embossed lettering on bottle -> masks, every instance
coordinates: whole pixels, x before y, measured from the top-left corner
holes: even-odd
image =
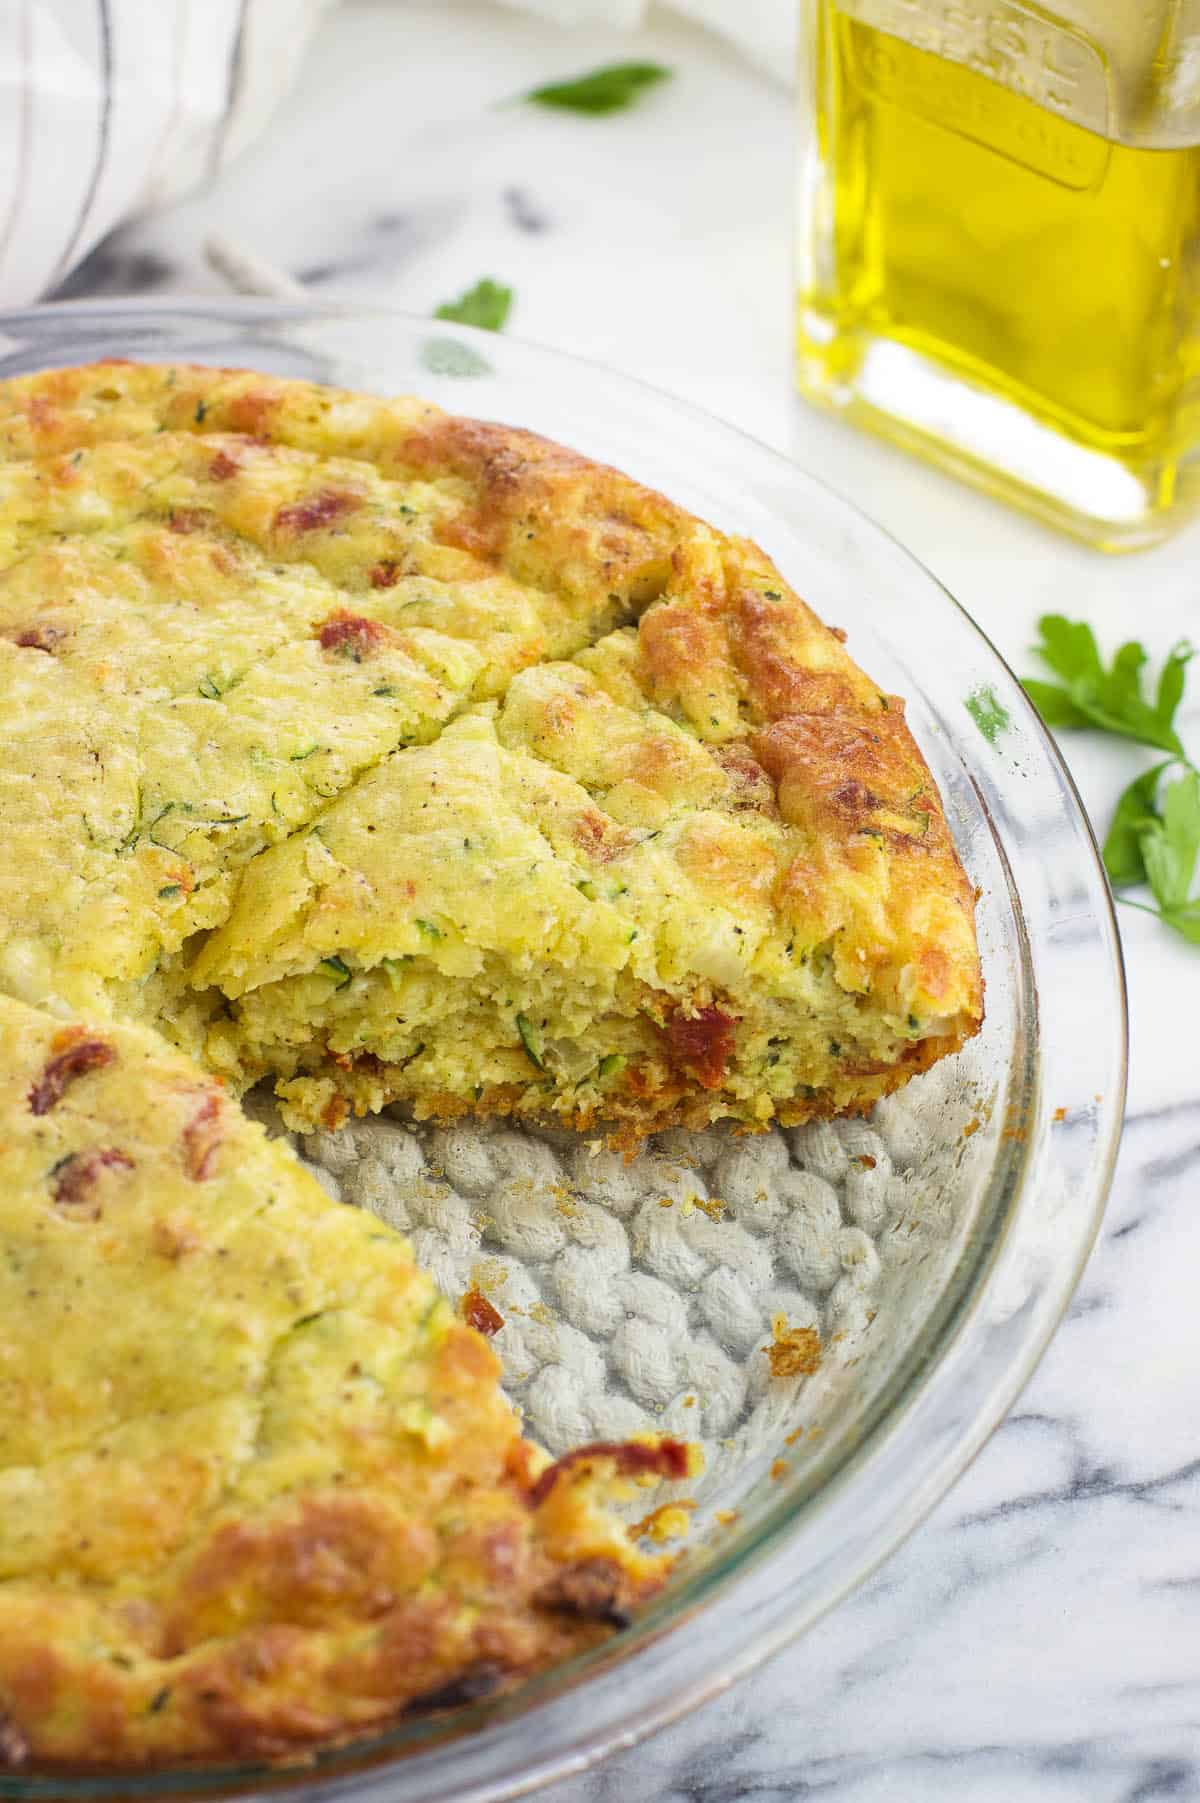
[[[873,30],[856,38],[852,55],[853,76],[880,99],[930,115],[944,125],[1071,187],[1086,188],[1102,173],[1107,155],[1108,96],[1105,63],[1099,52],[1077,33],[1036,14],[1014,0],[940,0],[925,6],[918,0],[849,0],[843,12]],[[1087,129],[1089,138],[1061,129],[1060,118]],[[1010,95],[1028,104],[1014,109]]]

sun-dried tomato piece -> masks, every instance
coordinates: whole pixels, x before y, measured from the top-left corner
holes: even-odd
[[[209,464],[209,476],[211,480],[218,481],[227,480],[239,473],[240,465],[223,450],[218,452]]]
[[[689,1475],[689,1450],[686,1442],[664,1437],[655,1443],[598,1441],[573,1449],[544,1470],[534,1484],[529,1494],[530,1505],[537,1507],[546,1499],[560,1476],[574,1464],[602,1459],[611,1462],[621,1475],[632,1476],[652,1474],[678,1482]]]
[[[463,1320],[478,1332],[486,1337],[493,1337],[504,1325],[504,1318],[487,1298],[476,1288],[472,1288],[461,1298],[460,1309]]]
[[[343,491],[324,490],[302,501],[288,504],[279,508],[275,516],[274,525],[277,531],[307,532],[326,527],[361,507],[362,503],[358,496]]]
[[[716,1006],[708,1005],[689,1015],[677,1010],[668,1017],[663,1029],[674,1058],[704,1087],[717,1090],[725,1080],[729,1059],[734,1049],[736,1020]]]
[[[64,634],[58,629],[44,624],[20,629],[13,642],[19,647],[37,649],[51,654],[56,644],[60,641]]]
[[[323,650],[334,652],[358,663],[371,655],[387,637],[387,629],[380,623],[344,610],[337,610],[318,627],[317,636]]]
[[[373,589],[389,589],[395,586],[400,576],[400,565],[395,559],[383,559],[371,567],[368,578]]]
[[[134,1169],[134,1160],[119,1148],[107,1147],[84,1153],[71,1154],[56,1170],[52,1195],[56,1204],[67,1209],[80,1209],[91,1218],[98,1218],[100,1210],[93,1196],[97,1183],[104,1169]]]
[[[80,1077],[93,1070],[102,1068],[113,1062],[116,1056],[114,1048],[103,1040],[79,1037],[48,1061],[41,1076],[29,1091],[29,1106],[34,1115],[44,1115],[57,1104],[69,1086]]]
[[[183,1164],[187,1174],[193,1181],[204,1181],[211,1177],[217,1154],[225,1136],[221,1119],[221,1095],[215,1091],[208,1091],[182,1133]]]

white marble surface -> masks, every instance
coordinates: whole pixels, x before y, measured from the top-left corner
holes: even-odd
[[[121,233],[72,282],[73,293],[215,291],[200,245],[217,228],[329,296],[371,295],[422,313],[488,273],[517,289],[511,331],[612,363],[702,404],[795,456],[885,523],[941,577],[1021,670],[1036,615],[1050,607],[1089,617],[1108,640],[1137,634],[1159,650],[1198,625],[1200,529],[1137,559],[1100,560],[798,404],[789,388],[790,98],[709,38],[666,22],[629,38],[589,29],[568,37],[546,25],[482,6],[351,0],[325,27],[274,133],[206,195]],[[1200,1260],[1200,1071],[1178,1019],[1200,991],[1200,957],[1145,916],[1123,911],[1133,1016],[1130,1118],[1107,1224],[1070,1315],[1016,1411],[936,1514],[874,1580],[765,1672],[672,1730],[554,1792],[555,1803],[828,1799],[838,1803],[1138,1803],[1200,1796],[1200,1321],[1192,1295]],[[671,63],[678,78],[634,114],[597,122],[493,104],[532,83],[631,52]],[[1087,804],[1102,821],[1139,754],[1080,736],[1065,747]],[[1200,747],[1200,678],[1183,729]]]

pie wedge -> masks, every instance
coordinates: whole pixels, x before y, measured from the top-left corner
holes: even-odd
[[[0,997],[0,1764],[74,1762],[103,1766],[282,1755],[365,1731],[397,1717],[492,1695],[605,1636],[663,1579],[664,1560],[639,1553],[604,1499],[614,1472],[688,1474],[688,1453],[675,1441],[591,1449],[554,1464],[523,1439],[498,1385],[496,1356],[413,1264],[405,1242],[372,1215],[332,1202],[287,1149],[244,1116],[219,1085],[146,1028],[56,1017]]]

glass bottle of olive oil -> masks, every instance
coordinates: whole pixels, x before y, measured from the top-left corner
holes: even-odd
[[[1151,544],[1200,507],[1200,0],[1053,0],[1049,8],[1014,0],[802,0],[801,157],[797,341],[800,390],[1110,551]]]

